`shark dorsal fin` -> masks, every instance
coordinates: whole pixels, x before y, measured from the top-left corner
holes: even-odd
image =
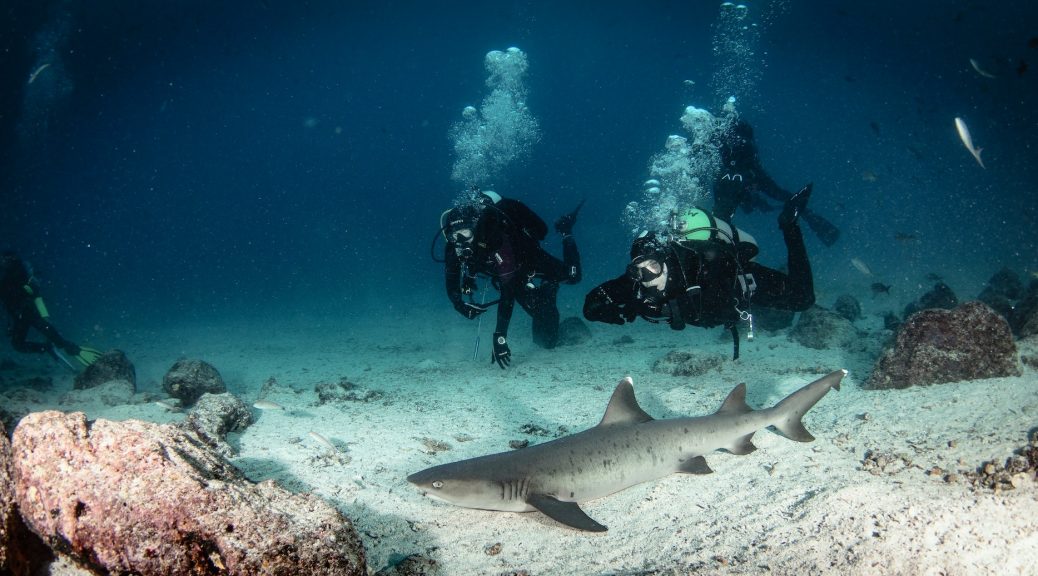
[[[632,377],[626,376],[620,381],[611,397],[604,416],[598,426],[606,426],[620,424],[635,424],[653,420],[653,418],[641,409],[634,394]]]
[[[734,387],[722,405],[717,412],[717,414],[743,414],[754,411],[746,404],[746,388],[745,383],[741,383]]]

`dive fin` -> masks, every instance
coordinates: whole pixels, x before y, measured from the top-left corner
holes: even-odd
[[[543,494],[531,494],[527,499],[527,503],[549,517],[561,523],[576,529],[593,532],[605,532],[607,528],[591,518],[581,509],[577,503],[561,501],[549,495]]]
[[[708,465],[704,457],[702,456],[697,456],[691,459],[685,460],[679,467],[678,472],[689,474],[693,474],[700,475],[713,473],[713,471]]]

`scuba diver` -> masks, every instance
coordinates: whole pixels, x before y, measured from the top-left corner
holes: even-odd
[[[778,221],[788,252],[788,274],[766,267],[754,261],[759,250],[753,237],[706,210],[693,208],[672,215],[668,231],[664,234],[646,233],[633,241],[630,253],[631,260],[624,275],[599,285],[586,295],[583,312],[588,320],[622,325],[641,317],[652,322],[667,322],[673,330],[683,330],[687,324],[708,328],[722,324],[732,332],[735,360],[739,357],[738,321],[748,322],[748,340],[754,338],[751,303],[771,308],[795,311],[804,311],[815,303],[812,273],[798,220],[804,213],[813,186],[809,184],[786,201]]]
[[[563,236],[563,261],[545,252],[540,244],[549,232],[546,223],[521,201],[504,198],[492,191],[481,192],[474,188],[476,201],[457,206],[443,213],[440,232],[446,240],[444,259],[447,296],[456,310],[470,320],[478,317],[494,305],[498,305],[491,360],[503,369],[510,365],[511,355],[507,335],[515,301],[532,317],[534,342],[545,348],[552,348],[558,343],[559,315],[556,300],[559,283],[576,284],[581,278],[580,257],[572,232],[581,205],[555,222],[555,230]],[[500,299],[493,302],[475,302],[476,278],[481,275],[488,277],[493,286],[500,291]]]
[[[31,267],[12,251],[5,251],[0,258],[0,297],[10,319],[10,333],[12,346],[16,351],[24,353],[48,353],[69,367],[74,368],[62,352],[73,358],[84,367],[91,365],[102,355],[100,351],[87,347],[82,347],[62,337],[55,327],[49,322],[49,314],[42,298]],[[49,342],[32,342],[27,340],[29,329],[34,328],[49,340]]]
[[[741,119],[735,123],[732,129],[724,134],[718,145],[721,155],[722,175],[715,184],[713,214],[726,221],[730,221],[738,206],[746,213],[756,211],[767,212],[775,209],[761,194],[775,200],[786,202],[792,195],[777,184],[764,170],[754,141],[753,130],[749,123]],[[840,230],[825,218],[805,208],[801,215],[808,226],[826,246],[832,246],[839,238]]]

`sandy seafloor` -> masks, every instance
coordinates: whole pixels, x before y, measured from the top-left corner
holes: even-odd
[[[1025,366],[1023,376],[881,392],[860,390],[876,356],[813,350],[792,342],[780,331],[743,344],[742,359],[694,380],[652,372],[652,363],[672,349],[698,349],[729,356],[732,347],[724,330],[690,329],[680,333],[642,322],[624,327],[594,325],[591,343],[546,351],[530,343],[528,319],[518,308],[511,332],[514,365],[506,372],[489,366],[489,323],[485,323],[479,361],[471,359],[476,325],[458,318],[448,310],[411,318],[393,317],[362,325],[342,318],[292,322],[258,320],[107,335],[137,366],[139,391],[159,392],[162,376],[178,357],[202,358],[220,369],[230,390],[251,403],[269,377],[279,384],[265,399],[285,405],[286,411],[257,411],[257,422],[230,441],[239,450],[234,462],[253,480],[275,479],[293,491],[314,491],[352,518],[364,542],[372,573],[405,555],[417,553],[436,560],[444,574],[702,574],[1038,574],[1038,489],[1031,483],[998,495],[926,474],[933,467],[961,473],[987,460],[1005,461],[1038,424],[1038,374]],[[431,465],[507,450],[510,440],[546,441],[550,438],[522,434],[522,425],[574,432],[596,425],[619,378],[632,375],[640,405],[656,418],[711,414],[735,384],[746,381],[750,406],[770,406],[802,385],[839,367],[850,371],[840,392],[830,392],[803,420],[817,441],[799,444],[764,429],[753,438],[758,451],[742,457],[720,452],[706,457],[715,474],[701,476],[671,475],[583,505],[588,514],[610,528],[605,534],[578,533],[537,513],[516,514],[465,509],[424,498],[404,477]],[[151,403],[115,407],[69,404],[59,409],[86,411],[90,418],[172,420],[184,417]],[[343,379],[385,394],[377,401],[318,405],[314,385]],[[877,476],[862,469],[867,450],[889,451],[905,456],[912,464]],[[71,375],[64,374],[44,400],[52,403],[71,387]],[[312,430],[330,439],[342,452],[334,457],[309,437]],[[448,443],[450,449],[432,453],[425,439]],[[879,320],[872,317],[858,324],[875,330]]]

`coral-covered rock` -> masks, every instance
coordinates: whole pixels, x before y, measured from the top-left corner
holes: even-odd
[[[52,558],[50,551],[23,523],[17,510],[15,488],[13,477],[12,451],[5,427],[0,423],[0,574],[5,575],[25,576],[38,573],[39,568]]]
[[[1019,275],[1007,268],[1002,268],[998,273],[994,274],[980,294],[977,299],[989,306],[1004,317],[1009,318],[1015,301],[1020,299],[1024,294],[1024,287]]]
[[[195,404],[186,418],[180,425],[188,430],[193,432],[209,446],[215,449],[222,455],[226,457],[233,456],[234,450],[225,443],[228,432],[240,432],[253,423],[253,415],[248,406],[241,400],[230,393],[218,394],[211,394],[205,393]]]
[[[801,314],[796,326],[789,333],[789,339],[809,348],[818,349],[841,348],[853,348],[862,336],[848,319],[836,313],[819,306],[813,306]]]
[[[877,389],[904,388],[914,385],[925,385],[967,380],[1019,375],[1021,371],[1017,357],[1017,348],[1007,322],[989,307],[980,302],[971,301],[952,310],[930,309],[921,311],[908,318],[900,328],[893,346],[883,353],[865,384],[866,388]]]
[[[576,317],[568,317],[560,323],[559,328],[557,346],[564,346],[579,345],[590,341],[592,336],[590,329],[584,321]]]
[[[226,386],[221,376],[214,366],[200,360],[181,359],[177,361],[163,378],[163,388],[170,396],[180,399],[185,406],[193,405],[204,393],[221,394],[226,392]]]
[[[834,312],[852,322],[858,320],[861,316],[861,306],[858,300],[852,296],[848,295],[840,295],[837,299],[834,305]]]
[[[87,389],[99,386],[110,381],[121,380],[132,384],[136,391],[136,374],[134,365],[130,362],[125,353],[119,350],[111,350],[102,355],[97,361],[89,366],[74,378],[74,389]]]
[[[122,422],[99,420],[88,424],[84,414],[48,411],[30,414],[21,421],[13,437],[13,466],[18,506],[26,523],[49,544],[99,573],[153,575],[186,574],[283,575],[304,574],[365,575],[364,550],[351,523],[332,506],[309,494],[291,494],[270,480],[253,485],[234,467],[187,432],[177,427],[131,420]]]
[[[752,310],[754,324],[755,328],[767,331],[772,332],[788,328],[792,326],[795,315],[793,311],[770,308],[759,306],[754,306]]]

